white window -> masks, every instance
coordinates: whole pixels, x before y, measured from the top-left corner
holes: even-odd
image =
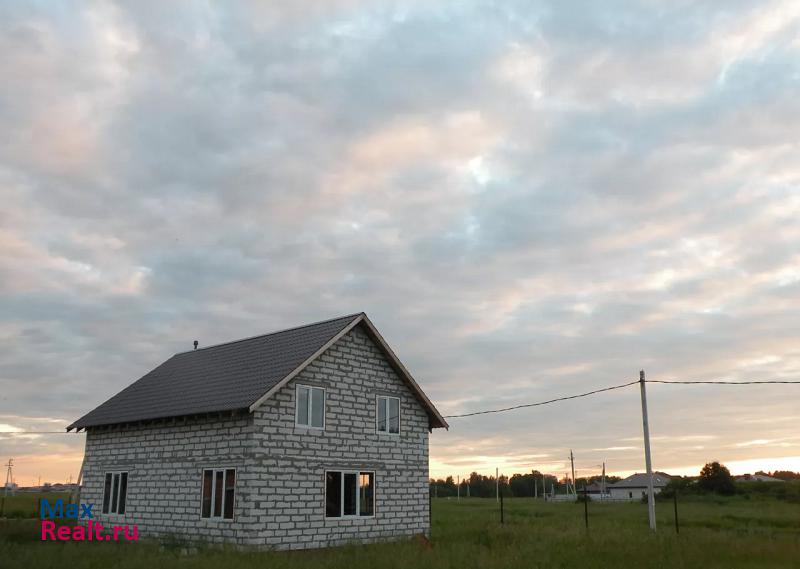
[[[377,428],[378,433],[400,434],[400,397],[377,396],[377,412],[376,414]]]
[[[128,472],[107,472],[105,475],[102,512],[105,514],[116,514],[121,515],[125,513],[126,505],[127,484]]]
[[[325,390],[322,388],[298,385],[296,391],[296,425],[312,428],[324,429],[325,417]]]
[[[325,518],[362,517],[369,517],[374,516],[375,508],[375,473],[368,471],[325,471]]]
[[[234,510],[236,475],[235,468],[220,468],[218,469],[203,469],[202,482],[201,518],[232,520]]]

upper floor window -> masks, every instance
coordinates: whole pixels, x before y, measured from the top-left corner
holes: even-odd
[[[105,476],[102,511],[105,514],[111,513],[121,515],[125,513],[126,504],[127,484],[128,472],[107,472]]]
[[[400,430],[400,398],[388,396],[377,396],[377,431],[381,433],[399,434]]]
[[[312,428],[324,429],[325,424],[325,390],[322,388],[298,385],[296,391],[296,425]]]
[[[229,468],[227,469],[203,469],[201,512],[201,518],[216,519],[224,519],[233,520],[236,474],[235,469]]]

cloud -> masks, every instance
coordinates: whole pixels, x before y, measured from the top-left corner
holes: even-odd
[[[197,338],[204,345],[365,309],[445,415],[543,400],[634,380],[643,367],[651,378],[696,379],[796,378],[800,279],[797,144],[800,15],[795,2],[680,3],[668,6],[619,0],[602,6],[575,2],[481,4],[306,2],[280,7],[251,4],[158,7],[95,2],[80,10],[7,5],[0,8],[0,201],[0,414],[76,418]],[[432,435],[432,469],[438,475],[480,469],[562,468],[561,461],[573,447],[582,469],[607,461],[609,471],[641,470],[639,404],[635,388],[545,407],[452,422],[451,431]],[[743,441],[789,439],[794,415],[786,387],[739,388],[654,386],[649,391],[655,463],[662,470],[700,465],[712,454],[723,460],[754,460],[776,454],[762,445],[734,446]],[[81,439],[36,438],[35,456],[72,456],[71,473],[77,475]],[[23,451],[10,437],[0,441],[0,455]]]

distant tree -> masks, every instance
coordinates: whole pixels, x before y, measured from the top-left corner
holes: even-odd
[[[770,474],[773,477],[784,480],[793,480],[800,479],[800,473],[796,472],[788,471],[775,471]]]
[[[728,468],[716,461],[708,463],[701,469],[700,476],[698,480],[698,487],[703,490],[724,495],[732,495],[737,491],[732,477]]]
[[[677,492],[680,495],[696,492],[696,480],[691,477],[673,476],[664,488],[656,497],[660,499],[672,499]]]

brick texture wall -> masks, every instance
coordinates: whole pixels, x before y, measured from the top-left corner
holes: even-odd
[[[101,524],[138,524],[141,536],[169,535],[263,548],[296,549],[400,538],[429,531],[428,486],[428,418],[426,412],[360,326],[348,333],[252,414],[221,419],[200,419],[169,425],[149,425],[119,430],[88,432],[82,502],[93,502]],[[368,518],[334,519],[325,517],[325,470],[367,470],[375,472],[375,516]],[[237,467],[236,501],[233,521],[212,521],[200,519],[202,468]],[[326,391],[325,430],[306,429],[295,425],[295,397],[297,384],[324,387]],[[100,515],[105,471],[122,470],[129,471],[126,515],[119,516]],[[376,432],[376,396],[391,395],[401,398],[401,433],[395,436]]]
[[[95,504],[93,511],[96,520],[105,525],[138,525],[140,536],[172,535],[187,539],[199,538],[213,542],[231,542],[242,543],[244,534],[249,529],[243,520],[236,518],[232,521],[212,521],[200,518],[202,469],[227,466],[243,470],[248,459],[252,455],[253,433],[253,419],[251,415],[220,419],[200,419],[172,425],[151,425],[107,431],[91,431],[87,434],[81,502]],[[106,471],[128,471],[127,510],[123,516],[102,513],[104,476]]]
[[[424,409],[391,367],[378,348],[361,328],[357,327],[341,339],[276,394],[254,413],[255,438],[253,467],[248,469],[248,484],[253,498],[245,513],[268,530],[256,536],[254,544],[286,548],[323,547],[355,541],[364,542],[428,533],[429,527],[428,488],[428,418]],[[375,516],[371,518],[339,519],[324,517],[324,478],[326,470],[375,470]],[[295,398],[297,384],[324,387],[326,391],[326,416],[324,431],[295,427]],[[401,397],[401,432],[399,436],[376,433],[376,397],[380,394]]]

